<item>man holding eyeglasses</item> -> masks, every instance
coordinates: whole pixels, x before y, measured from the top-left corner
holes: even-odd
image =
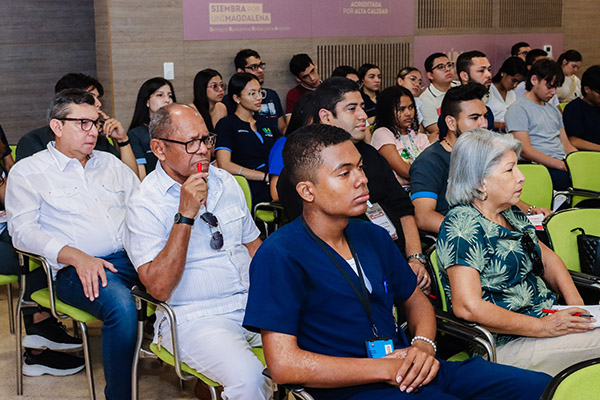
[[[263,366],[250,349],[261,345],[260,335],[245,330],[242,325],[249,285],[249,264],[260,244],[259,232],[249,212],[242,190],[232,176],[224,170],[209,165],[211,148],[215,145],[215,138],[210,135],[200,114],[188,106],[173,104],[161,108],[151,118],[149,129],[152,136],[151,147],[159,162],[155,170],[147,176],[128,204],[125,245],[142,282],[152,296],[169,303],[175,312],[178,322],[178,337],[182,360],[199,372],[224,386],[223,397],[229,399],[268,399],[272,392],[269,380],[262,376]],[[166,320],[157,310],[154,342],[172,351],[170,329]]]
[[[444,53],[435,53],[427,57],[424,64],[426,75],[430,82],[429,86],[419,97],[422,101],[422,105],[419,111],[423,117],[423,125],[430,135],[430,141],[436,140],[439,132],[437,123],[440,112],[440,108],[445,94],[452,86],[456,86],[459,82],[453,83],[454,75],[454,64]]]
[[[238,52],[234,59],[234,64],[237,72],[244,72],[252,74],[256,76],[264,93],[261,108],[256,114],[266,118],[273,118],[277,119],[278,128],[281,132],[285,132],[286,126],[285,115],[282,107],[280,98],[274,90],[264,87],[264,71],[267,66],[262,60],[258,52],[251,49],[243,49]],[[230,111],[235,105],[228,95],[224,97],[223,102]],[[231,113],[236,110],[234,107]]]
[[[106,399],[126,399],[131,397],[131,365],[137,334],[137,324],[135,304],[129,292],[131,286],[139,283],[138,277],[123,248],[123,237],[126,203],[139,184],[139,179],[127,166],[113,156],[101,151],[93,151],[97,140],[99,118],[93,95],[82,89],[68,89],[58,93],[54,98],[48,113],[49,125],[56,138],[46,149],[20,161],[12,169],[6,193],[6,207],[8,218],[8,228],[12,235],[14,247],[46,258],[53,269],[58,297],[66,303],[86,311],[103,321],[102,332],[102,352],[106,384],[105,393]]]

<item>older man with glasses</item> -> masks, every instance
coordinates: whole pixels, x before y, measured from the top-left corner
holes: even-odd
[[[242,190],[231,175],[223,170],[210,165],[210,151],[216,142],[214,136],[210,135],[200,114],[188,106],[174,104],[160,108],[150,120],[151,148],[159,160],[156,168],[143,182],[128,204],[125,246],[143,283],[151,295],[160,300],[167,301],[177,315],[179,340],[183,361],[199,372],[224,386],[223,398],[232,399],[268,399],[271,395],[271,381],[262,376],[263,366],[250,349],[261,345],[260,335],[249,332],[242,327],[249,286],[249,264],[260,244],[259,232],[249,212]],[[165,318],[157,311],[154,342],[172,351],[170,329]]]
[[[45,150],[19,161],[11,170],[6,193],[6,209],[8,217],[8,226],[15,248],[41,255],[47,259],[52,268],[58,297],[64,302],[88,312],[104,322],[102,328],[102,352],[106,384],[105,393],[106,399],[127,399],[131,397],[131,365],[136,341],[137,325],[135,304],[129,292],[132,286],[139,283],[138,276],[123,248],[123,235],[125,224],[126,203],[139,184],[139,180],[132,170],[114,156],[103,151],[94,150],[98,136],[98,126],[100,121],[93,94],[81,89],[66,89],[55,95],[48,113],[48,120],[55,137]],[[24,363],[31,364],[29,353]]]

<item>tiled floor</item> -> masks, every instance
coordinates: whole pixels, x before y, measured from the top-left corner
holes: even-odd
[[[57,377],[46,375],[39,377],[24,377],[24,383],[23,396],[16,396],[15,337],[9,333],[7,298],[6,289],[3,285],[0,289],[0,339],[0,369],[2,376],[0,380],[0,399],[26,400],[31,399],[84,399],[89,398],[87,383],[84,370],[72,376],[62,377]],[[140,371],[139,389],[140,399],[194,399],[193,392],[195,381],[186,382],[184,390],[180,389],[178,380],[172,368],[166,365],[161,365],[157,360],[142,360]],[[98,399],[104,398],[103,391],[105,383],[102,366],[100,342],[100,333],[101,323],[89,325],[89,333],[91,344],[91,353],[94,375],[96,395]],[[17,287],[13,285],[13,298],[17,298]],[[71,323],[65,324],[71,328]]]

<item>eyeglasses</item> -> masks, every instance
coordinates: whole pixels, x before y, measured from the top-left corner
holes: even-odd
[[[523,248],[527,254],[529,258],[532,263],[532,268],[534,275],[539,276],[543,276],[545,271],[544,272],[544,267],[541,259],[536,249],[535,244],[531,238],[528,233],[524,233],[521,240],[521,244]]]
[[[215,145],[216,141],[216,134],[209,134],[209,135],[197,139],[193,139],[187,142],[164,138],[159,138],[159,140],[167,142],[181,144],[185,146],[186,153],[190,154],[194,154],[199,151],[202,143],[204,143],[207,149],[211,149]]]
[[[210,88],[215,91],[222,90],[224,91],[226,88],[226,84],[222,83],[213,83],[208,85],[207,87]]]
[[[200,219],[208,225],[211,231],[211,236],[210,247],[214,250],[220,250],[223,246],[224,242],[222,234],[218,229],[218,221],[215,215],[207,211],[201,215],[200,214]],[[217,230],[213,232],[213,228]]]
[[[244,67],[244,69],[249,69],[253,71],[257,71],[259,68],[264,70],[266,68],[266,64],[264,62],[260,62],[262,63],[249,65]]]
[[[525,56],[530,52],[528,51],[521,51],[516,54],[519,56]]]
[[[266,91],[267,90],[262,89],[259,91],[252,91],[245,93],[244,93],[252,98],[257,100],[260,99],[265,99],[267,94]]]
[[[432,68],[432,72],[434,70],[438,70],[442,71],[448,69],[452,70],[451,69],[455,66],[454,62],[447,62],[446,64],[442,63],[437,65]]]
[[[56,118],[57,120],[64,121],[72,121],[79,122],[82,130],[87,132],[91,130],[93,126],[96,126],[100,131],[100,126],[104,123],[104,119],[101,119],[100,117],[95,120],[86,119],[74,118]]]

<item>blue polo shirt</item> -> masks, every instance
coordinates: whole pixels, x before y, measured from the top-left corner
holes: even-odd
[[[270,152],[276,139],[281,136],[277,126],[277,120],[270,118],[264,118],[256,116],[256,131],[252,130],[249,123],[241,120],[237,115],[233,114],[219,120],[215,129],[217,139],[215,151],[224,150],[231,152],[231,161],[243,167],[260,171],[268,172],[268,161]],[[252,193],[253,203],[271,200],[269,188],[266,182],[256,181],[249,181],[250,188]]]
[[[145,165],[146,174],[148,174],[154,170],[158,160],[150,148],[150,143],[151,139],[148,126],[146,125],[142,125],[132,129],[128,133],[132,150],[136,159],[137,165]]]

